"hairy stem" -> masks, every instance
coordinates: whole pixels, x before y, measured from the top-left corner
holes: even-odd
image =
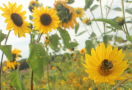
[[[123,18],[125,21],[125,17],[124,6],[124,0],[121,0],[122,4],[122,8]],[[128,36],[130,36],[127,28],[126,21],[125,23],[125,29]]]
[[[0,71],[0,90],[1,90],[1,77],[2,69],[2,65],[4,54],[3,52],[2,54],[1,60]],[[8,34],[5,41],[4,45],[8,44],[7,43],[8,38],[11,31],[11,29],[8,33]]]

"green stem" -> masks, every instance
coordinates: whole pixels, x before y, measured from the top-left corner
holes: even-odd
[[[1,90],[1,77],[2,69],[2,65],[4,53],[2,53],[1,61],[0,72],[0,90]],[[4,44],[5,46],[7,43],[7,41],[10,34],[11,30],[9,31]]]
[[[97,22],[95,21],[96,24],[101,34],[102,34],[101,30]],[[90,11],[93,17],[94,18],[95,18],[94,13],[93,15],[92,11]]]
[[[125,17],[124,6],[124,2],[125,1],[121,0],[122,4],[122,8],[123,18],[125,21]],[[126,22],[125,23],[125,29],[128,36],[130,37],[127,27]]]
[[[87,29],[85,24],[83,22],[85,29],[86,29],[88,34],[90,35],[90,34]]]
[[[31,75],[31,90],[33,90],[33,80],[34,72],[32,70]],[[40,41],[42,34],[39,34],[37,41],[37,43]],[[32,34],[30,32],[31,44],[33,43],[32,40]]]
[[[100,3],[101,15],[103,19],[103,13],[101,0],[100,1]],[[104,34],[105,32],[105,23],[103,21],[104,30]]]

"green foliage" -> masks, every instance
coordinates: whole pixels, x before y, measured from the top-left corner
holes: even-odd
[[[85,30],[81,32],[77,35],[75,36],[79,36],[85,33],[86,32],[88,31],[86,30]]]
[[[123,41],[125,40],[121,37],[115,36],[115,41],[121,43],[125,42]]]
[[[116,7],[112,10],[118,11],[122,11],[123,10],[119,7]]]
[[[46,62],[50,62],[45,58],[49,57],[47,55],[47,53],[44,48],[44,45],[41,43],[34,43],[36,44],[31,44],[29,45],[30,49],[30,54],[27,60],[28,65],[29,64],[37,78],[40,79],[41,79],[44,73],[44,67],[43,69],[44,64],[42,63]]]
[[[69,33],[67,31],[60,28],[58,28],[58,30],[62,38],[64,44],[66,48],[71,49],[79,45],[78,44],[77,42],[70,42],[71,40]]]
[[[0,30],[0,43],[6,38],[6,34],[4,34],[3,35],[2,30]]]
[[[90,9],[90,7],[93,3],[94,0],[85,0],[85,3],[84,10],[87,10],[89,7]]]
[[[11,72],[10,75],[9,74],[11,84],[17,89],[15,90],[27,90],[24,84],[21,79],[18,68],[17,70]]]
[[[110,41],[112,40],[113,36],[114,35],[107,35],[103,36],[103,41],[105,45]]]
[[[7,45],[3,46],[5,45],[0,45],[0,48],[6,56],[10,61],[13,61],[13,57],[11,51],[12,46],[11,45]]]
[[[99,6],[100,5],[95,5],[91,7],[90,10],[91,11],[92,11],[96,10]]]
[[[79,27],[79,22],[76,27],[75,25],[75,34],[77,34]]]
[[[101,21],[107,23],[116,28],[120,30],[122,30],[122,27],[117,24],[111,20],[103,18],[99,18],[101,19],[95,19],[92,21]]]
[[[94,42],[90,40],[86,40],[85,43],[86,46],[84,47],[87,49],[87,53],[90,54],[91,54],[91,49],[94,48],[95,48],[95,42]]]
[[[125,11],[130,14],[132,14],[132,8],[128,8],[130,9],[126,9]]]
[[[132,42],[132,34],[130,37],[126,35],[127,40],[131,42]]]
[[[57,34],[53,34],[55,35],[52,35],[49,37],[50,43],[51,44],[56,48],[57,48],[59,42],[59,38]]]

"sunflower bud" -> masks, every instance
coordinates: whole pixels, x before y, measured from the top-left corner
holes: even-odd
[[[121,17],[119,17],[116,19],[116,23],[121,26],[123,26],[125,22],[125,20]]]

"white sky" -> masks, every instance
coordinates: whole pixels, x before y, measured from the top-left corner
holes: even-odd
[[[23,58],[27,58],[29,54],[29,47],[28,45],[30,41],[30,37],[27,33],[26,36],[26,38],[22,37],[23,38],[18,38],[15,36],[13,31],[12,31],[9,37],[9,39],[7,43],[7,45],[12,45],[12,49],[16,48],[22,50],[21,54]],[[89,37],[88,33],[86,33],[80,36],[76,37],[75,38],[75,33],[74,29],[72,29],[68,30],[68,31],[70,35],[72,40],[76,39],[79,44],[77,48],[79,49],[77,50],[79,50],[85,47],[85,42],[88,38]],[[6,3],[4,4],[8,5],[8,1],[13,2],[17,2],[17,6],[22,4],[23,6],[22,12],[24,10],[28,11],[27,12],[26,14],[27,18],[27,22],[28,21],[30,22],[29,18],[29,14],[30,16],[31,14],[28,9],[29,2],[32,0],[1,0],[0,7],[4,7],[2,3]],[[4,23],[5,18],[1,16],[0,17],[0,29],[2,29],[2,32],[6,34],[9,32],[6,29],[6,25],[8,24]],[[76,7],[81,7],[83,8],[85,4],[85,0],[75,0],[75,4],[74,2],[71,6]],[[41,4],[42,2],[44,7],[48,6],[53,7],[54,0],[39,0],[39,1]],[[109,15],[108,18],[113,18],[117,16],[122,16],[122,13],[118,12],[116,12],[112,10]],[[121,3],[120,1],[122,0],[114,0],[112,7],[113,8],[117,7],[121,7]],[[99,38],[100,34],[100,33],[95,23],[93,23],[92,26],[94,31],[97,35]],[[101,17],[100,8],[99,8],[95,11],[93,11],[93,12],[95,16],[95,18],[97,18]],[[84,30],[86,30],[84,26],[78,18],[77,20],[79,23],[80,21],[80,26],[78,32],[78,33]],[[92,16],[88,9],[85,13],[86,13],[85,17],[91,17],[92,20]],[[100,27],[102,32],[103,32],[103,25],[104,24],[100,23],[99,24]],[[124,40],[125,38],[125,34],[124,36],[123,32],[119,32],[119,35],[123,36]],[[108,0],[108,7],[109,6],[112,0]],[[91,27],[87,26],[87,29],[90,30],[91,30]],[[103,2],[105,5],[107,0],[103,0]],[[105,18],[105,9],[103,9],[104,15]],[[4,12],[0,11],[0,15]],[[94,4],[98,4],[96,1]],[[54,34],[57,31],[53,31]],[[1,52],[0,50],[0,54],[1,56]],[[4,42],[5,41],[1,42],[4,43]],[[6,59],[6,57],[3,58]],[[130,6],[131,8],[131,5]]]

